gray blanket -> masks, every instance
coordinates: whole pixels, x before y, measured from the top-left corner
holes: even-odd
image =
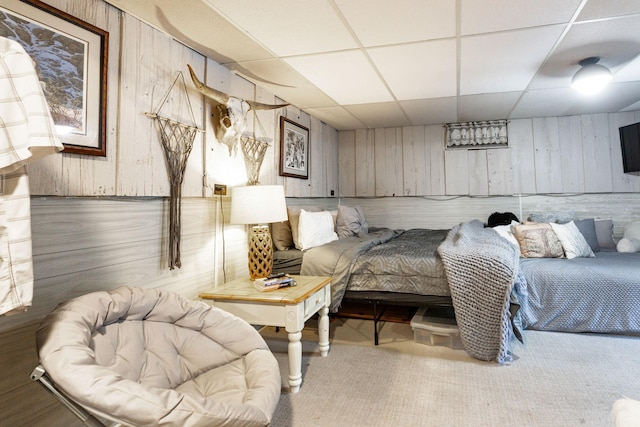
[[[514,283],[519,276],[519,249],[501,237],[492,228],[485,228],[482,222],[475,220],[470,222],[460,224],[451,229],[445,241],[439,246],[438,250],[445,267],[461,337],[465,349],[470,356],[482,360],[494,360],[500,363],[511,363],[510,344],[513,334],[510,313],[510,301]]]
[[[352,267],[358,256],[373,247],[389,240],[399,235],[403,231],[384,228],[371,231],[361,236],[353,236],[337,240],[321,246],[312,248],[304,252],[300,275],[332,276],[331,291],[332,295],[331,312],[337,312],[341,304],[349,279]]]

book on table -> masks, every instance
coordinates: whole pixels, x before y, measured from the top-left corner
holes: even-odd
[[[284,287],[291,286],[295,286],[295,280],[291,277],[287,275],[281,277],[273,278],[266,278],[256,279],[254,282],[254,287],[260,291],[264,291],[275,290]]]

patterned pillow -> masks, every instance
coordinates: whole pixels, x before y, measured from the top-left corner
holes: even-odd
[[[551,223],[550,225],[560,241],[567,259],[571,259],[579,257],[593,257],[595,256],[589,244],[574,222],[573,220],[565,224],[561,224]]]
[[[529,224],[512,225],[512,231],[518,242],[522,256],[528,258],[560,258],[564,256],[563,246],[549,223],[527,223]]]

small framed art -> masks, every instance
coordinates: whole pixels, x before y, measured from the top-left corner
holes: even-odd
[[[304,179],[308,179],[309,173],[309,129],[284,117],[280,117],[280,175],[284,176]]]

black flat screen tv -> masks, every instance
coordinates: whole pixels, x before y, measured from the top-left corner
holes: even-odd
[[[640,172],[640,122],[625,126],[619,128],[623,163],[623,168],[625,173],[634,172]]]

